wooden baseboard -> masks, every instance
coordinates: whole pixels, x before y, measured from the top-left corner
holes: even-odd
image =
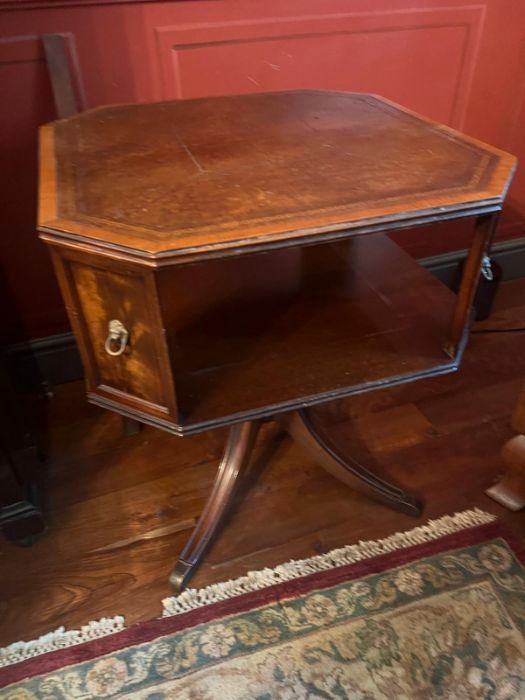
[[[17,389],[26,390],[55,385],[77,380],[83,378],[83,369],[73,332],[57,335],[49,336],[11,345],[4,349],[10,377]]]
[[[83,375],[83,370],[73,333],[65,333],[16,344],[6,348],[6,352],[13,381],[19,388],[26,389],[45,384],[54,385],[81,379]],[[516,279],[525,276],[525,237],[494,245],[492,256],[502,267],[504,280]],[[457,264],[466,257],[467,251],[462,250],[441,255],[429,257],[421,260],[421,264],[429,270],[447,286],[453,287],[457,279]]]
[[[502,268],[504,281],[525,277],[525,236],[495,244],[492,249],[491,256]],[[457,279],[457,264],[467,257],[467,250],[460,250],[440,255],[432,256],[421,260],[421,264],[428,269],[447,286],[453,287]]]

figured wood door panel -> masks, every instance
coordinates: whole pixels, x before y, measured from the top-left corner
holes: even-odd
[[[155,302],[151,299],[146,279],[143,275],[117,273],[81,263],[69,262],[66,266],[67,274],[73,287],[72,291],[78,305],[74,312],[78,314],[84,337],[82,341],[88,351],[92,373],[90,390],[95,391],[100,390],[111,393],[115,391],[160,407],[166,407],[169,402],[167,385],[163,381],[163,369],[159,355],[159,331],[151,310]],[[129,332],[129,340],[125,350],[121,355],[113,356],[106,351],[105,345],[111,319],[120,321]]]

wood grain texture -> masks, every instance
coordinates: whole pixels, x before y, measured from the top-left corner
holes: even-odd
[[[78,342],[86,377],[86,387],[89,394],[96,392],[98,397],[108,401],[115,401],[139,413],[144,412],[156,419],[177,418],[177,409],[156,289],[151,272],[140,267],[105,259],[103,266],[97,257],[69,251],[61,254],[52,248],[51,253],[55,270],[74,332]],[[110,321],[116,318],[124,322],[130,333],[131,353],[128,347],[121,357],[110,357],[104,349]]]
[[[383,537],[438,516],[474,506],[496,513],[521,539],[525,530],[525,512],[512,513],[487,498],[483,492],[503,474],[500,447],[514,434],[509,421],[525,379],[525,334],[474,334],[461,372],[379,392],[373,392],[341,401],[325,410],[338,439],[352,442],[355,431],[372,453],[383,475],[409,485],[426,499],[426,510],[419,521],[374,503],[340,484],[272,426],[264,426],[256,447],[261,460],[259,477],[231,518],[192,583],[197,587],[243,574],[250,569],[276,565],[292,558],[301,558],[363,539]],[[86,403],[82,384],[59,385],[47,409],[48,460],[45,500],[49,532],[34,547],[25,550],[0,540],[0,644],[35,637],[63,624],[75,628],[92,619],[123,613],[129,623],[160,616],[160,599],[172,593],[167,578],[173,561],[183,547],[211,489],[227,432],[217,431],[181,439],[148,427],[133,437],[123,438],[119,418]],[[475,328],[522,326],[525,318],[525,280],[503,284],[491,319]]]
[[[100,108],[43,128],[40,192],[45,204],[40,213],[39,226],[45,240],[62,239],[62,243],[113,249],[138,258],[170,260],[197,253],[201,256],[221,250],[252,250],[280,242],[313,240],[327,232],[348,231],[373,224],[403,228],[403,222],[417,219],[422,224],[434,214],[460,216],[478,208],[500,208],[514,170],[516,158],[411,112],[380,97],[355,93],[308,91],[282,92]]]

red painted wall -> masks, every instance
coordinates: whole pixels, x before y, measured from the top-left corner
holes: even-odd
[[[474,5],[460,0],[233,0],[153,3],[120,2],[105,5],[83,0],[76,4],[65,0],[0,0],[0,89],[5,105],[0,117],[6,200],[0,249],[8,317],[3,326],[5,342],[61,332],[69,328],[44,247],[36,239],[36,126],[54,117],[52,97],[38,36],[47,32],[66,33],[81,70],[87,106],[120,102],[143,101],[303,87],[373,91],[525,158],[525,4],[518,0],[479,0]],[[517,172],[498,234],[500,240],[525,235],[525,168]],[[428,232],[402,237],[404,244],[420,257],[466,246],[465,228],[457,225],[438,237]]]

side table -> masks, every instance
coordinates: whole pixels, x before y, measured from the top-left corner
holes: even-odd
[[[98,108],[42,127],[39,232],[49,247],[85,368],[89,401],[181,436],[231,424],[228,442],[209,501],[170,578],[177,590],[186,583],[219,527],[249,462],[256,433],[262,420],[276,420],[338,479],[395,508],[418,516],[423,505],[417,496],[384,480],[335,444],[328,427],[322,425],[316,405],[333,399],[457,370],[468,336],[471,308],[480,272],[515,165],[514,157],[370,94],[296,91]],[[388,238],[388,232],[461,218],[475,219],[473,238],[457,297]]]

